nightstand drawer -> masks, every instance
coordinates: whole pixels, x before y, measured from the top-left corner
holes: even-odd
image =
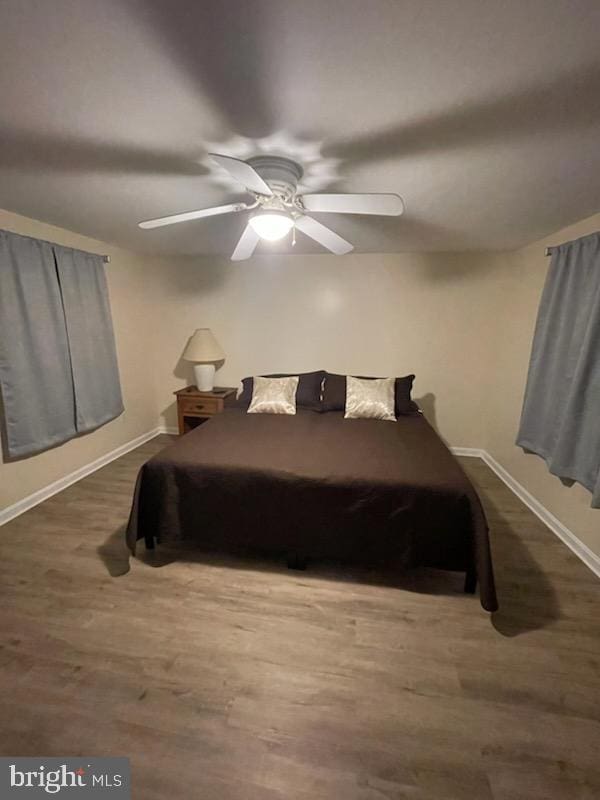
[[[220,414],[225,407],[235,402],[236,389],[229,387],[216,387],[212,392],[199,392],[195,386],[189,386],[175,392],[177,399],[178,425],[180,434],[185,434],[215,415]]]
[[[198,397],[194,398],[180,398],[180,404],[182,413],[203,415],[202,414],[210,415],[218,413],[221,407],[222,402],[220,399],[208,397]]]

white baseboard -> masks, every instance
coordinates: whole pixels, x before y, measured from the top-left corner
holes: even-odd
[[[458,456],[481,458],[492,470],[532,512],[580,558],[596,575],[600,578],[600,557],[591,550],[517,481],[484,449],[475,448],[451,447],[452,452]],[[84,466],[0,511],[0,526],[4,524],[102,467],[160,434],[178,435],[178,428],[162,425],[135,438]]]
[[[485,450],[484,452],[482,449],[475,448],[457,447],[450,447],[453,454],[458,456],[473,457],[478,457],[483,459]]]
[[[582,562],[600,578],[600,556],[595,553],[550,512],[521,484],[498,462],[484,449],[452,447],[452,452],[457,456],[480,457],[505,484],[557,537],[561,539]]]
[[[93,461],[26,497],[0,511],[0,526],[54,495],[128,452],[138,447],[163,432],[167,432],[167,428],[157,427],[135,438]]]

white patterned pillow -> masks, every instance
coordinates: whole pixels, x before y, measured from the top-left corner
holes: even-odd
[[[394,410],[395,398],[395,378],[373,379],[363,379],[347,376],[346,381],[346,391],[345,418],[367,418],[383,420],[396,421]]]
[[[268,414],[281,414],[296,415],[296,394],[299,380],[298,376],[282,378],[275,378],[253,377],[253,385],[252,398],[247,413]]]

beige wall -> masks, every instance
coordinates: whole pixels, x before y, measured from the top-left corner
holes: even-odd
[[[0,212],[0,228],[112,255],[107,273],[126,411],[120,418],[92,433],[21,461],[0,464],[0,508],[6,507],[158,425],[176,426],[173,392],[192,381],[192,365],[180,359],[187,339],[195,327],[211,326],[228,356],[217,377],[220,384],[236,386],[243,375],[274,371],[301,371],[324,367],[333,371],[386,375],[416,372],[415,395],[448,443],[478,448],[484,435],[483,392],[479,369],[486,356],[489,317],[486,305],[497,268],[480,254],[352,255],[339,259],[329,256],[263,257],[241,264],[206,258],[149,259],[7,212]]]
[[[343,372],[397,375],[416,372],[415,395],[448,444],[486,449],[531,493],[596,553],[600,554],[600,513],[590,508],[590,493],[578,486],[567,488],[549,474],[541,459],[523,454],[514,444],[519,418],[534,324],[548,263],[544,247],[600,229],[600,214],[517,252],[498,254],[405,254],[330,256],[271,256],[235,264],[226,259],[204,258],[147,259],[35,221],[0,211],[0,227],[112,256],[107,270],[126,413],[97,431],[36,456],[9,464],[0,463],[0,508],[9,505],[160,424],[176,426],[173,392],[192,381],[192,366],[180,358],[188,337],[196,327],[211,326],[228,357],[216,376],[219,384],[235,386],[244,375],[273,371],[299,371],[320,368]]]
[[[533,332],[541,291],[549,263],[544,254],[546,244],[555,244],[600,229],[600,214],[516,252],[489,254],[409,254],[285,257],[264,257],[236,265],[225,259],[175,259],[156,265],[153,286],[161,316],[161,336],[156,345],[157,393],[162,424],[176,425],[172,391],[193,381],[191,366],[179,359],[187,339],[195,327],[211,326],[228,357],[216,376],[219,384],[235,386],[243,375],[274,371],[308,370],[321,367],[334,371],[384,375],[416,372],[415,394],[446,441],[453,446],[483,447],[593,551],[600,555],[600,512],[590,509],[590,494],[578,485],[568,488],[548,473],[544,462],[536,456],[525,456],[515,443]]]
[[[9,463],[0,462],[0,510],[74,471],[156,426],[157,420],[154,386],[148,365],[152,360],[152,354],[138,332],[149,330],[154,309],[150,309],[141,291],[145,283],[145,260],[100,242],[14,214],[0,210],[0,228],[78,248],[111,256],[111,262],[107,267],[107,273],[125,408],[124,414],[93,432],[37,455]]]
[[[192,381],[192,365],[179,360],[188,337],[196,327],[211,327],[227,354],[226,362],[216,375],[218,384],[236,386],[242,376],[273,371],[299,371],[323,368],[344,373],[394,375],[416,373],[415,394],[446,440],[454,445],[480,447],[484,436],[482,366],[487,356],[491,287],[495,284],[496,265],[479,255],[417,254],[265,257],[242,263],[211,259],[175,259],[157,268],[153,285],[161,320],[161,335],[156,347],[155,364],[161,416],[169,427],[176,424],[172,391]]]
[[[495,257],[502,267],[495,271],[498,281],[495,291],[495,325],[492,336],[485,407],[487,419],[484,447],[500,464],[555,516],[596,554],[600,555],[600,511],[590,508],[591,494],[577,484],[567,489],[556,477],[549,474],[544,461],[535,455],[526,455],[515,445],[534,329],[541,294],[549,263],[544,253],[546,246],[568,241],[600,229],[600,214],[567,228],[516,252]]]

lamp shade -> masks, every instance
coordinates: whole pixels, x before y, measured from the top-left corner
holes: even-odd
[[[183,354],[183,359],[194,362],[211,362],[220,361],[225,359],[225,354],[212,332],[209,328],[201,328],[196,330],[189,340]]]

